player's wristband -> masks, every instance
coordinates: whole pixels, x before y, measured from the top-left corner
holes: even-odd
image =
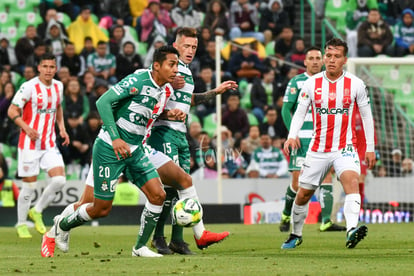
[[[16,116],[12,118],[12,121],[13,123],[16,119],[20,117],[20,115],[16,115]]]

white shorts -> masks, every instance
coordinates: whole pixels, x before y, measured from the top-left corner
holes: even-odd
[[[326,175],[329,171],[332,166],[333,167],[338,178],[339,178],[343,172],[348,170],[358,172],[356,173],[360,174],[360,166],[358,154],[352,146],[348,146],[341,151],[333,152],[316,152],[308,151],[306,158],[301,170],[299,178],[299,182],[301,187],[312,190],[316,190],[322,182]]]
[[[167,162],[172,161],[172,159],[163,153],[154,149],[147,145],[144,145],[144,148],[147,155],[149,159],[155,168],[157,169],[161,167],[167,163]],[[93,164],[91,164],[86,180],[86,185],[94,187],[93,170]]]
[[[64,164],[62,156],[57,147],[46,150],[38,150],[18,149],[18,177],[28,177],[35,176],[39,175],[41,169],[48,171],[53,168],[58,167],[64,167]]]

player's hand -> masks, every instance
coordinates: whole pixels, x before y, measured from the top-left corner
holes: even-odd
[[[366,152],[365,156],[365,160],[369,169],[373,169],[373,167],[374,167],[376,163],[376,159],[375,152]]]
[[[35,129],[28,127],[25,130],[24,128],[24,132],[29,136],[32,141],[33,141],[37,140],[40,136],[38,132]]]
[[[62,130],[64,131],[60,131],[60,135],[63,140],[62,145],[65,146],[66,146],[70,144],[70,139],[68,134],[67,134],[66,130]]]
[[[290,154],[290,149],[294,150],[295,149],[299,148],[297,141],[297,139],[291,138],[289,138],[286,142],[285,140],[284,147],[284,151],[288,154]]]
[[[222,94],[228,90],[234,90],[238,88],[238,84],[234,81],[233,81],[229,80],[231,81],[226,81],[220,84],[215,90],[216,94]]]
[[[176,75],[173,82],[171,84],[174,89],[175,90],[183,88],[185,84],[184,76],[178,75]]]
[[[168,110],[167,115],[168,120],[173,120],[184,121],[186,118],[187,114],[181,110],[179,109],[170,109],[172,110]]]
[[[130,148],[126,142],[120,138],[119,138],[112,141],[112,145],[116,156],[119,161],[121,158],[125,159],[131,156],[131,152]]]

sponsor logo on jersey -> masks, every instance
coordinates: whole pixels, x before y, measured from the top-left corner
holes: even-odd
[[[349,97],[345,97],[343,100],[343,105],[349,107],[351,103],[351,98]]]
[[[310,98],[309,97],[309,96],[306,92],[302,92],[301,94],[301,98],[304,99]]]
[[[319,115],[325,114],[330,115],[334,115],[339,114],[348,115],[349,109],[347,108],[322,108],[318,107],[317,106],[316,111]]]
[[[297,91],[297,89],[293,87],[291,88],[290,89],[290,93],[293,95],[295,95]]]
[[[137,95],[139,91],[136,87],[132,87],[130,90],[130,94],[133,95]]]
[[[52,109],[40,109],[36,112],[42,114],[55,113],[56,111],[56,109],[54,108],[50,108]]]
[[[322,88],[319,88],[315,89],[314,93],[318,95],[322,93]]]
[[[149,98],[147,96],[143,98],[141,102],[143,103],[147,103],[149,100]]]

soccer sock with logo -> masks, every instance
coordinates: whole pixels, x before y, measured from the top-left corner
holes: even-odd
[[[151,203],[147,201],[144,208],[142,212],[141,218],[140,229],[137,237],[137,241],[134,249],[138,249],[146,245],[151,236],[159,218],[160,214],[162,211],[163,206],[161,204],[160,206],[152,204]]]
[[[63,176],[55,176],[50,178],[50,182],[44,190],[41,196],[37,202],[34,207],[36,212],[41,212],[55,199],[56,195],[62,188],[65,184],[67,179]]]
[[[177,194],[176,190],[172,188],[164,187],[164,189],[166,193],[166,198],[164,202],[163,208],[156,226],[155,229],[154,234],[154,238],[159,237],[164,237],[164,227],[167,219],[171,212],[171,207],[173,203],[173,198],[177,196]]]
[[[181,199],[187,198],[191,198],[195,199],[201,204],[197,194],[196,190],[194,186],[192,186],[190,187],[180,191],[178,191],[179,197]],[[194,235],[197,238],[195,239],[200,239],[203,234],[205,227],[202,219],[201,221],[192,227]]]
[[[92,219],[86,210],[88,206],[93,203],[86,203],[82,205],[76,210],[76,211],[71,214],[67,216],[59,223],[59,227],[64,231],[68,231],[78,226],[83,225],[85,222],[93,220]]]
[[[292,233],[298,236],[302,236],[302,232],[305,220],[307,216],[308,210],[308,202],[304,205],[298,205],[295,203],[293,203],[292,214],[292,223],[293,221]]]
[[[30,208],[31,200],[32,195],[37,184],[37,182],[23,182],[22,184],[22,188],[20,191],[17,204],[18,221],[18,225],[23,224],[25,224],[27,220],[27,216]]]
[[[74,207],[75,203],[71,203],[64,209],[60,215],[64,217],[65,217],[71,214],[75,211]],[[55,236],[55,225],[53,225],[47,233],[47,236],[51,238],[54,238]]]
[[[321,207],[322,224],[327,223],[331,221],[331,216],[333,205],[333,188],[332,183],[323,183],[320,187],[319,196],[319,200]]]
[[[285,204],[283,212],[283,214],[287,216],[291,216],[292,207],[295,199],[296,195],[297,192],[293,190],[293,189],[290,183],[286,191],[285,198]]]
[[[346,222],[346,226],[347,230],[348,231],[353,228],[357,227],[359,218],[360,204],[360,196],[359,192],[358,194],[354,193],[356,194],[348,194],[345,196],[344,209],[344,214]]]

